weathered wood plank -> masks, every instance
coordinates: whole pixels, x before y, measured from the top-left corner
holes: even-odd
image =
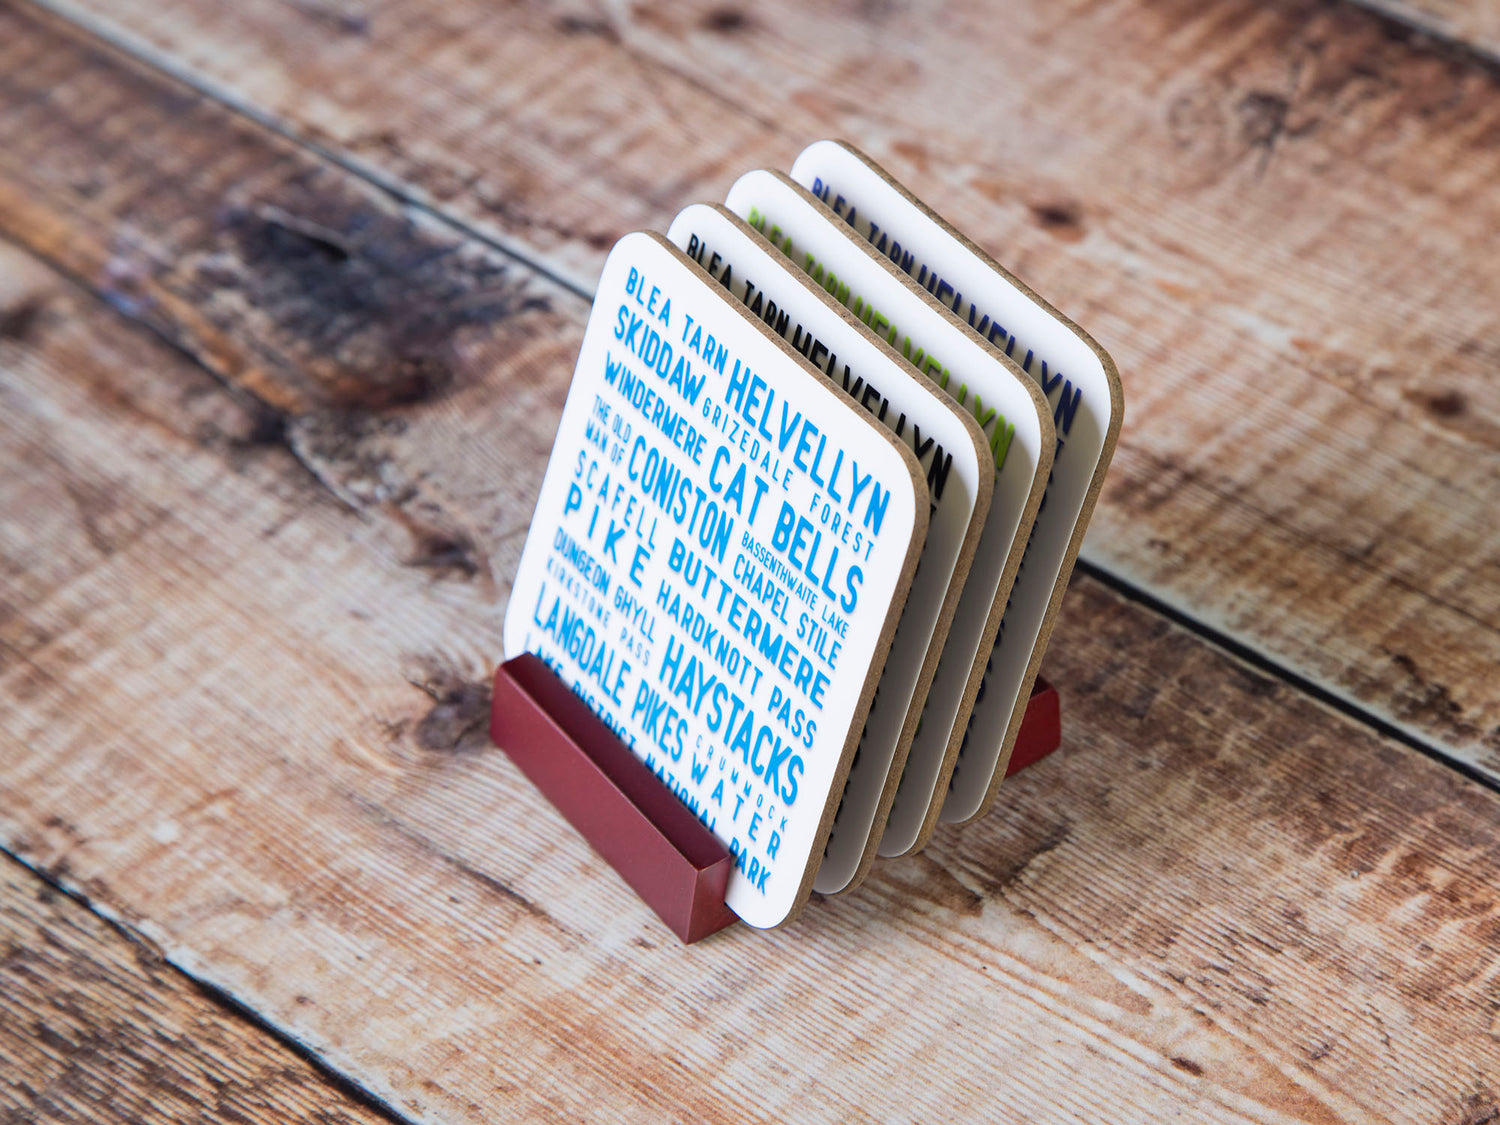
[[[298,359],[311,318],[267,316],[258,300],[223,322],[224,353],[200,344],[216,300],[280,277],[287,308],[329,288],[241,250],[217,202],[283,206],[290,184],[311,185],[291,216],[340,215],[323,228],[396,237],[400,215],[297,152],[99,54],[78,61],[65,28],[10,23],[8,77],[46,57],[60,68],[45,96],[24,103],[43,145],[0,167],[0,225],[208,364],[224,383],[51,276],[25,284],[0,351],[0,694],[0,838],[402,1110],[422,1120],[890,1119],[1376,1121],[1482,1120],[1500,1087],[1490,947],[1499,928],[1500,803],[1493,794],[1237,666],[1185,633],[1084,579],[1064,615],[1047,673],[1069,683],[1064,751],[1007,787],[994,814],[914,859],[885,866],[860,894],[817,905],[788,933],[729,932],[689,951],[675,945],[483,738],[484,678],[498,651],[508,561],[542,468],[585,307],[515,269],[502,275],[511,313],[443,340],[475,366],[415,402],[332,393],[395,361],[385,335],[320,370]],[[52,173],[54,153],[95,151],[36,107],[107,104],[117,143],[79,167],[130,159],[138,115],[169,104],[152,122],[160,154],[192,153],[190,176],[100,176],[135,201],[122,222]],[[473,535],[465,556],[491,565],[437,570],[391,544],[400,511],[357,482],[416,481]],[[356,438],[338,457],[295,435],[316,419]],[[356,242],[342,259],[356,277],[377,247]],[[98,265],[99,247],[115,247],[137,270]],[[409,235],[441,251],[441,236],[415,223]],[[218,252],[222,275],[185,267]]]
[[[1492,377],[1500,334],[1500,260],[1491,249],[1500,209],[1500,91],[1494,73],[1355,7],[1304,0],[1141,3],[1107,0],[1011,7],[1003,18],[959,1],[940,9],[828,2],[592,10],[423,0],[366,0],[341,6],[189,0],[60,0],[57,4],[213,83],[220,91],[499,238],[525,244],[554,268],[587,279],[620,232],[665,223],[687,201],[720,197],[739,170],[756,163],[784,166],[804,141],[830,133],[854,139],[1097,336],[1115,355],[1127,385],[1127,427],[1084,557],[1457,756],[1500,774],[1500,700],[1490,682],[1500,655],[1500,542],[1490,513],[1500,489],[1500,387]]]
[[[4,345],[4,465],[44,456],[51,467],[39,485],[4,475],[6,522],[19,536],[34,528],[14,489],[55,488],[85,550],[88,520],[64,495],[92,489],[129,537],[4,629],[4,841],[121,915],[187,969],[226,989],[409,1114],[425,1120],[846,1117],[852,1105],[878,1120],[984,1112],[1011,1119],[1411,1121],[1483,1119],[1500,1079],[1493,1015],[1500,811],[1494,796],[1406,750],[1385,745],[1084,580],[1065,618],[1053,669],[1073,679],[1066,750],[1004,793],[1000,810],[968,831],[945,833],[923,858],[887,865],[853,901],[820,904],[790,933],[731,932],[687,954],[575,839],[463,716],[482,711],[482,692],[455,658],[493,645],[491,609],[461,584],[436,597],[425,579],[362,543],[358,517],[314,496],[287,501],[254,479],[285,460],[272,449],[241,473],[224,450],[146,428],[118,403],[148,382],[164,397],[202,401],[201,377],[63,296],[25,345]],[[443,660],[454,677],[437,704],[406,680],[420,660]],[[124,383],[114,400],[96,393],[106,373]]]
[[[9,857],[0,857],[0,1117],[12,1122],[45,1125],[104,1121],[150,1123],[227,1121],[265,1123],[315,1121],[328,1124],[388,1122],[391,1118],[354,1100],[303,1059],[203,993],[146,946],[131,943],[94,914],[56,892]]]
[[[286,447],[345,504],[365,515],[392,556],[441,580],[474,581],[492,598],[512,573],[536,495],[531,476],[516,467],[544,464],[566,386],[554,376],[570,365],[580,337],[578,298],[537,278],[520,287],[498,253],[388,204],[383,196],[182,89],[166,85],[15,7],[0,8],[0,229],[92,287],[122,313],[151,327],[235,388],[252,416],[241,443]],[[502,357],[513,366],[509,381],[487,378]],[[511,416],[546,419],[539,427],[510,427]],[[509,553],[493,564],[481,539]],[[565,314],[551,310],[559,295],[569,302]],[[508,427],[510,441],[482,440]]]

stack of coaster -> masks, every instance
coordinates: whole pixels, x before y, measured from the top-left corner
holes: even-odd
[[[926,845],[938,823],[970,821],[989,807],[1018,747],[1031,760],[1057,745],[1057,693],[1036,688],[1038,667],[1118,435],[1123,403],[1116,369],[1103,349],[850,146],[824,140],[803,151],[789,175],[755,170],[734,183],[724,206],[696,204],[679,213],[666,235],[627,234],[608,256],[507,611],[492,735],[686,942],[739,918],[758,928],[790,922],[814,890],[833,895],[856,888],[878,856],[907,856]]]

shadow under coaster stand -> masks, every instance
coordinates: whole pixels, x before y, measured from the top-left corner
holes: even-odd
[[[1056,376],[1058,353],[1039,345],[1041,376],[1011,360],[1018,339],[991,323],[987,336],[964,324],[919,252],[893,272],[881,256],[833,253],[821,230],[848,226],[877,248],[875,231],[892,229],[915,200],[872,193],[862,209],[884,220],[858,227],[853,205],[837,214],[803,192],[809,210],[795,232],[764,221],[730,231],[722,214],[692,207],[674,223],[672,239],[629,234],[610,252],[505,617],[505,648],[513,657],[496,672],[491,736],[685,943],[741,918],[754,927],[776,927],[796,917],[841,839],[844,873],[825,889],[834,894],[856,887],[880,845],[881,854],[905,854],[926,842],[920,815],[894,833],[887,824],[897,786],[932,795],[909,807],[932,823],[1056,747],[1059,741],[1059,697],[1035,678],[1045,624],[1033,644],[1005,625],[1006,642],[1036,649],[1010,689],[992,691],[984,658],[1008,618],[1041,525],[1056,442],[1079,416],[1108,431],[1102,455],[1070,454],[1098,485],[1118,430],[1118,394],[1087,396]],[[1034,313],[1084,337],[928,213],[914,215],[919,250],[929,250],[947,277],[963,266],[998,316],[1030,333]],[[965,666],[974,665],[954,709],[930,707],[923,675],[948,657],[948,624],[965,621]],[[979,544],[991,561],[982,600],[964,576],[969,554],[940,566],[938,542]],[[1050,537],[1077,540],[1092,508],[1091,493],[1076,520],[1060,495],[1049,509]],[[981,747],[963,787],[949,786],[959,745]],[[914,731],[925,731],[929,744],[949,750],[911,768]],[[975,450],[980,467],[945,456],[945,447]],[[948,610],[922,617],[940,590]],[[970,723],[979,699],[989,708],[984,723]]]

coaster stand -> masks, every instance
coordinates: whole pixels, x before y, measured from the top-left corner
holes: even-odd
[[[490,735],[555,807],[686,945],[697,941],[737,920],[723,900],[734,861],[730,853],[673,793],[539,657],[528,653],[501,664],[495,673]],[[1054,687],[1039,678],[1033,690],[1007,771],[1007,777],[1050,754],[1060,743],[1060,700]]]

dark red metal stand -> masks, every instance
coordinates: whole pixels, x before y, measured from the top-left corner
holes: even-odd
[[[495,675],[490,734],[544,795],[685,943],[693,943],[737,920],[723,901],[733,862],[729,852],[670,790],[538,656],[526,654],[501,664]],[[1055,750],[1060,741],[1060,709],[1057,691],[1040,679],[1033,691],[1007,772],[1008,777]]]

